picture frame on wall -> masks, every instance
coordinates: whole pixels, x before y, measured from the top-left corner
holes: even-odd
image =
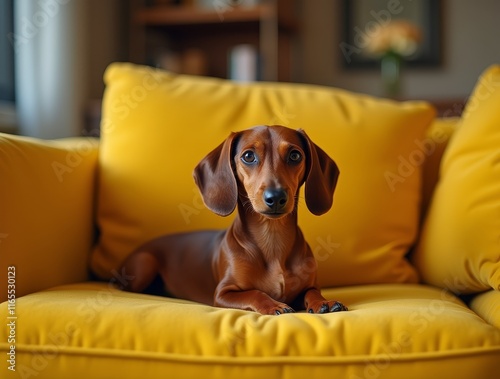
[[[343,16],[344,24],[342,38],[340,46],[344,69],[358,69],[379,68],[378,58],[370,55],[367,46],[367,41],[378,26],[397,20],[410,22],[419,28],[421,32],[421,41],[415,54],[406,59],[406,67],[438,67],[441,63],[441,50],[442,30],[441,26],[442,8],[441,0],[421,0],[417,1],[407,0],[343,0]]]

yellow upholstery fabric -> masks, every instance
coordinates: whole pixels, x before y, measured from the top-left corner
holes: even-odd
[[[144,241],[161,234],[202,229],[227,227],[233,218],[220,218],[205,208],[192,178],[194,166],[233,131],[245,129],[258,124],[281,124],[294,128],[301,128],[337,162],[341,172],[332,210],[321,217],[310,215],[302,201],[299,212],[299,223],[319,262],[319,279],[323,286],[392,282],[416,282],[417,274],[403,257],[416,239],[421,198],[421,166],[425,155],[419,143],[435,114],[433,109],[426,103],[397,103],[319,86],[263,83],[244,85],[217,79],[183,76],[128,64],[113,64],[106,72],[105,79],[107,87],[104,101],[100,155],[98,217],[101,239],[91,258],[92,269],[102,278],[110,278],[129,252]]]
[[[484,320],[500,329],[500,292],[495,290],[491,290],[484,293],[478,295],[474,297],[470,304],[471,309],[484,319]]]
[[[439,172],[441,160],[444,153],[452,136],[460,124],[460,118],[436,118],[427,131],[425,138],[422,142],[421,146],[426,155],[422,171],[423,176],[422,183],[422,197],[421,218],[423,219],[426,214],[432,198],[432,196],[439,179]]]
[[[100,166],[99,223],[109,250],[100,245],[92,257],[111,278],[108,283],[84,283],[50,286],[86,280],[88,254],[93,238],[92,229],[97,152],[95,140],[78,139],[53,142],[0,135],[0,269],[6,279],[8,265],[16,265],[16,322],[13,330],[8,324],[8,302],[0,303],[0,316],[5,324],[0,330],[0,353],[4,359],[0,377],[49,379],[110,378],[276,378],[419,379],[429,377],[463,379],[496,379],[500,370],[500,291],[490,290],[472,298],[469,308],[448,290],[413,284],[373,284],[323,290],[325,297],[345,302],[351,311],[317,316],[305,313],[266,316],[239,310],[216,308],[181,300],[118,291],[111,285],[123,280],[110,263],[120,261],[120,246],[127,247],[151,233],[227,225],[230,220],[218,217],[205,210],[189,173],[197,162],[230,131],[229,120],[236,120],[235,131],[263,117],[298,128],[306,120],[303,111],[324,130],[304,126],[314,140],[338,161],[346,187],[338,189],[332,211],[323,217],[311,217],[302,203],[301,223],[318,257],[323,282],[355,281],[414,280],[415,276],[403,259],[418,224],[418,208],[434,185],[437,175],[435,168],[456,122],[437,120],[424,135],[427,115],[433,112],[421,104],[397,104],[318,87],[260,84],[243,87],[217,80],[174,76],[134,66],[116,65],[107,72],[108,88],[105,107],[114,117],[105,114]],[[221,100],[232,96],[241,115],[228,106],[211,123],[209,109],[218,103],[209,101],[204,113],[192,116],[186,103],[173,102],[174,95],[191,97],[193,109],[204,105],[199,91]],[[196,133],[182,131],[190,125],[176,112],[182,106],[190,120],[198,119]],[[381,188],[389,186],[387,172],[395,174],[390,198]],[[343,113],[328,109],[319,114],[327,99]],[[271,117],[277,105],[296,106]],[[7,369],[13,350],[15,354],[16,372]],[[471,151],[484,142],[470,135]],[[198,130],[202,114],[210,129]],[[446,153],[442,173],[454,160]],[[191,137],[196,140],[191,150],[178,150],[188,144]],[[241,97],[258,106],[250,112]],[[495,140],[495,130],[490,128],[482,131]],[[458,132],[462,133],[469,120],[468,115]],[[353,254],[341,263],[339,254]],[[479,190],[489,185],[478,179]],[[0,296],[8,294],[3,281]],[[350,227],[338,228],[341,222],[350,223]],[[463,137],[450,141],[450,149]],[[354,185],[367,184],[368,191]],[[350,220],[349,208],[357,215]],[[462,233],[479,233],[473,228]],[[424,187],[424,199],[417,193]],[[471,169],[463,174],[473,177]],[[327,122],[335,118],[335,127]],[[434,151],[428,139],[436,143]]]
[[[179,300],[121,292],[102,284],[87,283],[54,288],[18,299],[18,317],[24,321],[17,331],[16,363],[18,376],[43,378],[137,378],[141,377],[156,378],[243,378],[274,377],[296,378],[313,377],[364,378],[368,377],[403,378],[445,377],[464,378],[492,378],[499,373],[495,358],[500,355],[500,331],[482,320],[451,294],[437,289],[415,285],[372,285],[325,291],[325,296],[345,299],[352,311],[334,314],[314,315],[305,313],[276,316],[263,316],[252,312],[215,308]],[[4,357],[7,349],[6,328],[0,328],[0,351]],[[0,314],[5,314],[6,303],[0,305]]]
[[[481,76],[468,104],[460,126],[444,155],[441,167],[441,179],[436,189],[428,215],[425,221],[423,234],[413,260],[425,282],[450,289],[458,293],[467,293],[484,291],[492,288],[500,291],[500,88],[500,66],[492,66]]]
[[[87,278],[88,255],[92,247],[95,173],[97,165],[97,141],[83,138],[56,142],[51,142],[0,134],[0,271],[3,276],[0,286],[0,301],[7,299],[7,267],[15,266],[15,289],[17,297],[56,285],[81,281]]]

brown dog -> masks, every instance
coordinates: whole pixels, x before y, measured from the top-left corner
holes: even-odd
[[[323,214],[331,208],[339,171],[334,161],[308,138],[305,132],[280,126],[260,126],[245,131],[233,133],[219,146],[205,157],[194,170],[194,179],[201,192],[205,205],[218,215],[227,216],[238,206],[238,216],[226,231],[208,231],[162,236],[141,246],[127,258],[122,268],[133,278],[125,289],[141,293],[160,274],[168,293],[174,296],[221,307],[245,309],[267,314],[279,314],[304,309],[311,313],[322,313],[348,310],[341,302],[324,300],[319,290],[316,277],[316,261],[297,224],[297,212],[299,189],[305,182],[305,198],[308,209],[315,215]]]

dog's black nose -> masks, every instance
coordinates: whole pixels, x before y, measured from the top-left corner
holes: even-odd
[[[287,202],[288,198],[286,191],[282,189],[277,189],[271,188],[273,189],[266,189],[263,194],[264,202],[271,210],[275,212],[280,210],[284,208]]]

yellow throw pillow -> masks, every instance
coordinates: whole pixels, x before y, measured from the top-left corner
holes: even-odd
[[[85,138],[54,141],[45,141],[29,138],[0,134],[0,271],[6,276],[0,287],[0,302],[15,294],[18,297],[53,286],[87,280],[88,275],[88,258],[94,239],[94,226],[95,178],[97,163],[97,140]],[[11,287],[7,290],[7,285],[13,283],[15,288]]]
[[[492,288],[500,291],[500,66],[496,65],[489,68],[480,78],[468,103],[459,128],[452,139],[444,155],[441,167],[441,178],[436,189],[424,226],[423,234],[413,259],[424,281],[437,286],[448,288],[458,293],[468,293],[484,291]]]
[[[427,154],[426,160],[422,168],[423,173],[422,182],[422,194],[421,217],[422,222],[428,210],[435,188],[439,179],[440,164],[444,153],[453,134],[460,124],[460,117],[448,118],[436,118],[427,131],[424,142],[425,150]]]
[[[417,282],[416,272],[404,258],[409,248],[415,241],[418,226],[421,182],[420,171],[425,155],[421,145],[427,128],[435,116],[432,107],[424,103],[397,103],[320,86],[268,83],[238,84],[220,79],[174,75],[163,71],[127,64],[113,64],[104,75],[107,86],[104,102],[100,154],[99,199],[97,216],[101,234],[99,243],[92,256],[92,268],[101,277],[110,279],[130,251],[148,239],[166,233],[228,227],[234,215],[224,218],[211,213],[204,205],[192,177],[192,172],[197,163],[232,132],[261,124],[280,124],[296,129],[301,128],[338,163],[341,173],[332,208],[325,216],[314,216],[309,213],[302,198],[299,207],[299,223],[319,262],[320,279],[322,286],[388,282]]]

